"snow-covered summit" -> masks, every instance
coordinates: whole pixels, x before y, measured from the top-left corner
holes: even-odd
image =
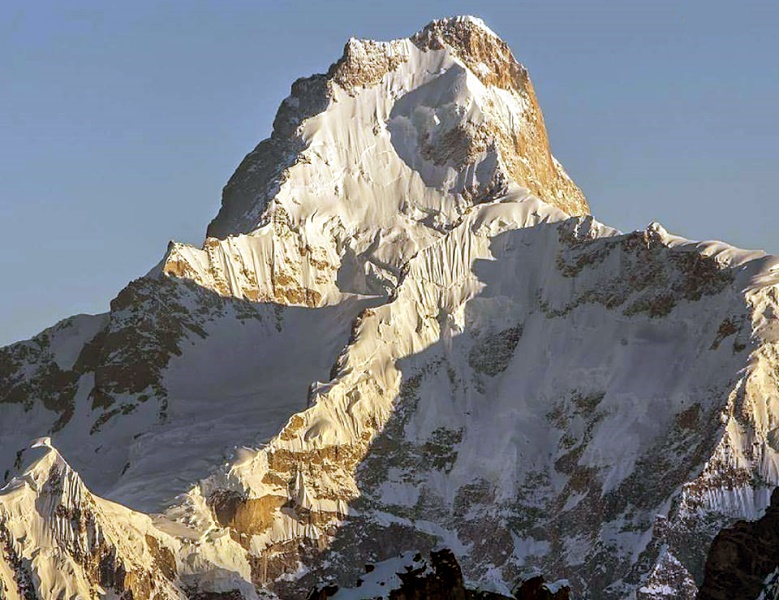
[[[433,22],[411,38],[386,42],[352,39],[327,74],[298,80],[276,115],[273,134],[248,155],[225,187],[221,210],[208,229],[209,236],[202,249],[174,244],[163,267],[167,273],[191,279],[222,294],[316,306],[336,303],[343,292],[385,296],[394,290],[403,262],[451,229],[470,206],[496,198],[519,186],[570,215],[590,212],[585,198],[551,155],[541,112],[526,70],[515,60],[508,46],[474,18],[458,17]]]
[[[57,478],[65,482],[62,495],[60,500],[66,504],[72,505],[79,503],[83,494],[84,487],[78,474],[72,470],[65,460],[53,445],[50,436],[46,436],[33,440],[30,444],[30,449],[40,449],[44,452],[38,459],[32,462],[19,478],[13,480],[0,491],[6,497],[12,495],[18,488],[27,486],[36,491],[42,490],[53,472],[57,473]]]
[[[258,191],[280,196],[274,185],[264,185],[258,190],[246,180],[264,177],[283,188],[287,168],[297,173],[298,153],[313,158],[319,153],[312,148],[327,140],[322,129],[338,128],[339,142],[355,145],[348,154],[363,153],[368,145],[378,144],[377,153],[385,154],[385,161],[392,158],[392,144],[386,150],[380,142],[386,132],[394,104],[402,98],[408,108],[421,109],[419,100],[437,94],[436,109],[443,110],[452,102],[456,114],[450,114],[449,130],[479,123],[490,129],[480,141],[471,136],[451,134],[443,141],[451,153],[470,155],[468,160],[453,161],[435,157],[437,143],[425,144],[427,162],[461,171],[466,166],[481,163],[476,154],[486,151],[493,141],[498,147],[492,150],[504,164],[491,166],[493,170],[504,171],[504,176],[571,214],[589,213],[585,199],[551,157],[542,116],[526,71],[515,59],[507,45],[480,20],[471,16],[435,20],[408,39],[385,42],[350,39],[341,58],[324,74],[298,80],[276,116],[273,135],[251,152],[225,188],[222,210],[209,229],[209,235],[220,237],[252,230],[269,199]],[[486,182],[471,175],[457,182],[433,182],[433,188],[456,195],[477,195]],[[312,164],[324,177],[331,173],[338,179],[344,178],[343,169],[349,166],[340,160]],[[466,77],[463,70],[482,87],[463,81],[467,88],[459,97],[446,98],[450,88]],[[275,159],[281,144],[288,153],[282,160],[293,164],[270,164],[280,170],[269,174],[264,167],[268,158]],[[347,108],[335,106],[343,100],[341,91],[354,99]],[[431,91],[408,96],[420,87]],[[367,128],[371,135],[366,139],[359,131]],[[361,162],[367,167],[372,163],[365,156]]]

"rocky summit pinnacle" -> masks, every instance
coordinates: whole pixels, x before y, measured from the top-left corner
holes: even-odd
[[[106,314],[68,318],[31,339],[0,349],[0,597],[178,599],[544,598],[647,599],[720,597],[738,581],[748,582],[751,597],[776,592],[779,556],[752,560],[749,548],[775,548],[759,525],[771,521],[779,478],[779,258],[714,242],[694,242],[672,235],[658,224],[625,234],[596,221],[583,195],[550,152],[543,118],[527,72],[500,38],[475,17],[434,20],[410,38],[384,42],[352,39],[327,73],[297,80],[276,114],[272,135],[246,156],[224,189],[221,207],[201,247],[171,242],[159,265],[121,289]]]

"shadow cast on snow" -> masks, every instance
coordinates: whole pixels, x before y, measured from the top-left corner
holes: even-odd
[[[722,436],[719,416],[737,379],[749,333],[749,310],[735,289],[724,303],[719,295],[732,283],[732,275],[720,271],[715,262],[688,248],[667,248],[644,232],[576,242],[570,234],[577,219],[561,224],[547,224],[501,233],[490,241],[494,260],[477,260],[471,269],[485,287],[467,303],[461,330],[397,364],[403,379],[392,413],[355,471],[359,492],[326,548],[299,549],[308,573],[296,582],[279,584],[280,595],[335,579],[344,586],[356,586],[365,573],[364,564],[447,546],[457,557],[468,580],[490,584],[499,569],[502,581],[515,582],[540,569],[546,576],[571,580],[573,591],[588,589],[592,597],[618,598],[624,590],[611,584],[638,585],[664,549],[672,553],[699,584],[709,541],[729,519],[722,517],[689,524],[678,512],[679,489],[697,476]],[[705,323],[695,331],[688,325],[690,310],[704,316]],[[723,334],[722,324],[731,320],[735,326]]]

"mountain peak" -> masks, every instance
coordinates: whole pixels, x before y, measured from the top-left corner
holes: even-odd
[[[440,41],[457,39],[457,36],[462,37],[469,35],[487,36],[498,42],[502,42],[502,40],[481,18],[471,15],[458,15],[440,19],[436,19],[427,24],[424,28],[414,35],[412,39],[428,36],[441,36],[442,34],[446,36]]]
[[[344,229],[359,228],[366,218],[383,229],[396,229],[408,220],[398,199],[408,197],[418,204],[426,224],[415,237],[432,235],[430,224],[446,229],[471,205],[499,197],[516,185],[572,216],[590,212],[586,199],[551,153],[542,114],[526,69],[515,59],[508,45],[476,17],[462,16],[433,21],[409,38],[387,41],[349,39],[342,55],[326,73],[298,79],[277,112],[272,136],[249,153],[224,188],[221,211],[209,226],[207,236],[221,239],[242,234],[253,234],[274,220],[273,214],[284,210],[284,222],[295,228],[315,215],[339,220]],[[296,188],[295,199],[288,198],[290,188]],[[302,190],[299,181],[309,181]],[[364,199],[373,198],[370,207]]]
[[[0,515],[3,511],[2,505],[9,503],[23,504],[34,499],[35,510],[42,512],[47,519],[52,519],[57,511],[78,509],[85,502],[91,502],[91,495],[78,474],[67,462],[53,445],[49,436],[35,439],[30,445],[31,450],[43,449],[44,453],[27,467],[22,474],[10,481],[0,492]],[[32,511],[32,505],[27,509]]]

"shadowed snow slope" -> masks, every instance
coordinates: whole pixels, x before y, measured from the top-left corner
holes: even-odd
[[[201,249],[172,242],[159,265],[121,291],[105,315],[69,318],[31,339],[0,350],[0,467],[7,483],[0,493],[0,588],[10,597],[227,598],[299,598],[333,580],[352,597],[361,597],[365,562],[394,565],[445,547],[454,554],[468,586],[506,596],[541,573],[585,598],[693,598],[703,578],[707,551],[716,534],[736,521],[760,519],[779,480],[779,295],[779,259],[715,242],[696,243],[670,235],[659,224],[625,235],[594,220],[583,196],[549,152],[544,123],[527,73],[500,39],[477,18],[461,17],[433,22],[409,39],[386,42],[351,40],[328,73],[296,81],[276,117],[273,134],[246,157],[225,188],[222,206]],[[27,440],[38,436],[45,455],[30,467]]]

